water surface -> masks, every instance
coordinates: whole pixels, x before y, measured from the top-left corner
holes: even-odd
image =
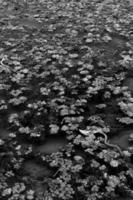
[[[129,137],[129,135],[133,133],[133,130],[125,130],[127,131],[123,131],[117,134],[117,135],[110,139],[110,143],[115,144],[116,144],[121,148],[124,150],[127,150],[130,145],[128,141]]]
[[[67,141],[66,137],[57,135],[51,135],[53,136],[49,136],[42,145],[37,146],[39,145],[37,145],[33,147],[33,151],[42,153],[49,154],[54,153],[59,151],[60,149],[65,148],[65,147],[68,143],[68,139]]]

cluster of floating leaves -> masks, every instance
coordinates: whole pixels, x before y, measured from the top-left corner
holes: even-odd
[[[79,1],[60,1],[56,0],[52,1],[29,2],[26,12],[22,13],[16,10],[16,16],[11,13],[7,16],[6,14],[0,17],[0,40],[1,44],[0,53],[0,116],[4,125],[10,132],[8,141],[0,140],[0,146],[5,155],[1,153],[1,169],[3,170],[5,163],[9,162],[10,166],[7,166],[7,172],[3,172],[6,178],[2,177],[4,183],[0,185],[2,191],[0,195],[9,200],[16,199],[34,199],[34,191],[30,187],[28,181],[22,177],[20,172],[22,169],[24,160],[34,156],[32,151],[32,144],[43,143],[49,135],[65,135],[72,146],[72,148],[68,145],[63,152],[46,156],[40,153],[40,159],[48,164],[52,171],[52,176],[47,179],[49,189],[42,194],[41,198],[50,199],[89,199],[93,200],[110,198],[114,198],[115,192],[120,194],[119,190],[123,189],[127,191],[133,185],[128,183],[128,179],[132,179],[128,172],[128,168],[115,149],[108,149],[103,138],[99,133],[113,134],[118,128],[123,129],[123,122],[128,125],[132,123],[132,102],[131,94],[128,92],[126,87],[120,87],[126,76],[126,70],[131,69],[133,52],[132,42],[128,42],[132,39],[132,32],[130,25],[132,22],[132,12],[127,5],[119,2],[102,4],[97,0],[89,2],[85,0]],[[21,145],[22,140],[28,141],[31,146],[24,149]],[[13,180],[13,185],[10,187],[4,184]],[[16,171],[19,171],[17,179],[13,178]],[[28,188],[24,195],[25,187]],[[131,186],[125,188],[126,184]],[[19,15],[23,17],[21,21]],[[114,126],[115,119],[116,129]],[[110,116],[114,116],[112,120]],[[9,5],[8,0],[6,5]],[[37,15],[37,8],[39,12]]]

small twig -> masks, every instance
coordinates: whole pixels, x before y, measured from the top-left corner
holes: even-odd
[[[113,56],[119,51],[117,50],[115,50],[113,54]]]
[[[53,176],[54,177],[59,173],[60,169],[59,168]]]

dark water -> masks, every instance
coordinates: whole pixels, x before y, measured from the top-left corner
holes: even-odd
[[[28,174],[34,179],[42,178],[47,177],[50,173],[50,171],[46,166],[39,164],[34,160],[27,160],[29,161],[25,161],[24,166],[24,171]]]
[[[129,145],[128,138],[129,140],[129,135],[133,133],[133,129],[129,130],[123,131],[119,133],[111,139],[110,138],[110,143],[116,144],[120,146],[123,150],[127,150],[129,146],[132,146],[133,146],[133,143],[132,145],[130,143]],[[123,84],[123,86],[127,86],[129,90],[129,91],[133,92],[133,77],[129,77],[127,78],[126,78]]]
[[[124,82],[124,86],[127,86],[130,91],[133,92],[133,78],[131,77],[127,78]]]
[[[128,141],[129,137],[129,135],[133,133],[133,130],[129,130],[127,131],[123,131],[119,133],[119,134],[115,136],[111,139],[110,138],[110,143],[115,144],[116,144],[122,148],[123,150],[127,150],[130,145]]]
[[[37,145],[33,147],[33,151],[38,152],[44,153],[47,154],[55,153],[56,152],[63,148],[65,148],[65,147],[68,143],[67,139],[63,136],[52,135],[54,136],[49,136],[43,144],[39,146]]]
[[[7,139],[9,137],[10,131],[9,131],[5,128],[0,128],[0,138],[3,139]]]
[[[33,145],[33,152],[37,153],[38,152],[46,154],[50,154],[59,151],[60,147],[61,149],[64,148],[68,143],[68,142],[64,136],[51,135],[53,136],[49,136],[44,143],[45,144],[39,145]],[[37,162],[36,161],[35,159],[31,159],[24,162],[24,170],[31,178],[36,180],[41,179],[41,180],[46,177],[47,177],[51,174],[51,170],[46,166]],[[40,189],[40,186],[39,187]]]

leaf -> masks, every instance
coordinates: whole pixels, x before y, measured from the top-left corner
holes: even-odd
[[[133,119],[129,117],[124,117],[122,118],[117,118],[118,121],[124,124],[133,124]]]
[[[109,35],[105,35],[105,36],[101,38],[105,41],[103,42],[108,42],[112,40],[112,39]]]
[[[60,115],[63,116],[70,114],[69,113],[67,108],[65,108],[60,111]]]
[[[63,125],[61,128],[62,131],[66,131],[70,129],[69,128],[67,125]]]
[[[129,116],[129,117],[133,117],[133,103],[125,103],[122,101],[123,102],[119,102],[118,104],[123,112]]]
[[[52,124],[48,127],[50,127],[50,133],[53,134],[57,134],[59,130],[59,126],[55,125],[57,124]]]
[[[69,57],[72,58],[77,58],[78,56],[78,54],[74,53],[76,54],[69,54]]]
[[[79,129],[80,133],[86,136],[90,133],[89,132],[88,130],[83,130]]]
[[[110,163],[111,166],[114,167],[118,167],[119,165],[119,161],[115,160],[111,160]]]
[[[86,43],[92,43],[93,42],[93,38],[87,38],[86,41]]]

